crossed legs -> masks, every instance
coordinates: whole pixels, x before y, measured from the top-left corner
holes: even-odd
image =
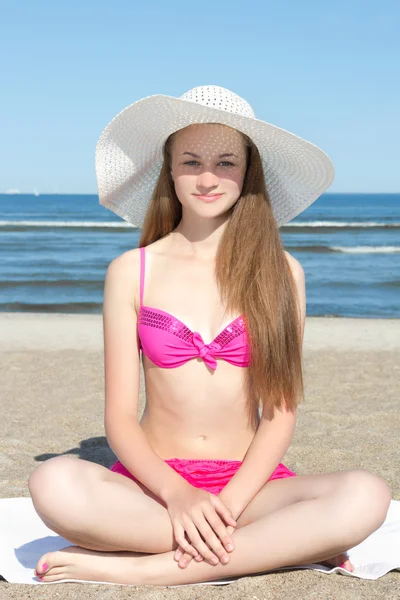
[[[96,464],[67,457],[58,457],[48,461],[36,469],[28,482],[35,509],[47,526],[76,545],[57,552],[46,553],[38,562],[37,571],[44,574],[43,580],[76,579],[131,584],[178,585],[258,572],[282,567],[324,561],[336,556],[361,542],[384,522],[391,499],[389,487],[381,477],[363,470],[291,477],[268,482],[238,518],[238,527],[233,536],[235,548],[227,565],[191,561],[186,569],[179,568],[173,557],[176,546],[168,513],[164,505],[147,489],[133,481]]]

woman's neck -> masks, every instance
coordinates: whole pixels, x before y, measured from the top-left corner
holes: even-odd
[[[205,260],[215,258],[220,240],[224,232],[229,217],[224,216],[216,219],[187,219],[183,216],[180,222],[170,235],[172,244],[181,254],[201,258]]]

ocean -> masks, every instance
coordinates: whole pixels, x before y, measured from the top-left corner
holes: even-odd
[[[117,256],[138,245],[139,231],[99,204],[97,195],[50,195],[0,194],[0,312],[27,312],[102,313],[104,277],[108,264]],[[323,195],[301,214],[280,230],[285,249],[301,262],[305,272],[308,316],[400,318],[400,194],[328,194]]]

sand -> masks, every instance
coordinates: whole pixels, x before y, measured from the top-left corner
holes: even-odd
[[[0,349],[2,428],[0,462],[0,497],[28,496],[27,480],[34,467],[52,456],[71,454],[109,466],[114,459],[105,439],[103,425],[103,406],[104,390],[102,320],[100,315],[0,313]],[[393,499],[400,500],[399,425],[400,320],[325,318],[308,317],[306,322],[304,346],[305,401],[299,408],[295,436],[283,462],[298,474],[321,473],[352,468],[363,468],[383,476],[391,487]],[[368,581],[336,575],[327,575],[309,570],[296,570],[243,578],[227,586],[190,586],[172,589],[160,587],[130,587],[83,584],[61,584],[50,586],[29,586],[0,583],[0,599],[95,599],[134,598],[150,600],[169,599],[191,600],[207,598],[265,600],[270,599],[363,600],[400,598],[400,572],[394,571],[375,581]]]

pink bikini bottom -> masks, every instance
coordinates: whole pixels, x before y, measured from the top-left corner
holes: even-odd
[[[217,496],[230,480],[242,464],[242,461],[228,460],[209,460],[187,459],[172,458],[164,461],[184,478],[193,486],[203,489]],[[280,462],[277,467],[268,480],[268,481],[297,475]],[[128,477],[135,481],[138,481],[124,466],[119,460],[111,466],[110,470]]]

